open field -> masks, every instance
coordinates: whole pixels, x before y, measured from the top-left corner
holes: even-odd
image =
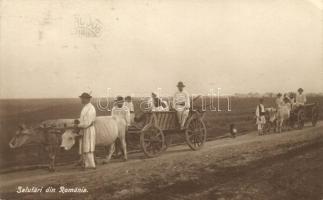
[[[12,100],[0,100],[0,158],[0,166],[1,168],[13,166],[17,166],[29,164],[35,164],[46,163],[45,155],[38,146],[31,146],[13,151],[9,149],[8,142],[12,136],[14,134],[18,124],[25,123],[28,125],[33,126],[44,120],[62,118],[77,118],[81,109],[81,106],[78,99],[16,99]],[[221,112],[207,112],[205,118],[208,131],[208,140],[228,133],[230,123],[235,123],[240,135],[248,131],[255,130],[254,111],[255,106],[258,102],[258,98],[243,98],[231,97],[231,103],[232,107],[230,112],[226,111],[227,107],[225,99],[220,101]],[[61,153],[58,157],[58,162],[64,162],[71,161],[76,159],[76,154],[75,149],[72,151]],[[139,148],[139,139],[137,135],[128,135],[128,146],[130,150],[135,150]],[[323,97],[314,97],[309,98],[309,102],[317,102],[323,105]],[[266,107],[274,106],[274,98],[266,98],[265,103]],[[109,115],[110,113],[106,111],[101,111],[97,110],[97,115]],[[134,102],[136,110],[138,111],[139,101],[135,99]],[[180,136],[175,136],[175,140],[179,142],[183,141]],[[96,105],[97,99],[92,102]],[[98,154],[100,154],[100,148],[98,148]],[[201,102],[195,102],[198,104]]]
[[[323,198],[323,178],[322,174],[323,166],[322,148],[323,140],[323,124],[321,120],[315,128],[307,123],[304,129],[285,132],[281,134],[271,134],[263,136],[257,136],[256,132],[251,132],[233,139],[227,138],[208,142],[205,147],[199,151],[191,151],[182,145],[170,148],[165,154],[159,157],[150,159],[143,159],[142,153],[130,154],[130,161],[124,162],[115,160],[106,165],[98,165],[97,170],[81,171],[73,165],[59,166],[56,173],[50,173],[42,169],[17,172],[0,175],[0,194],[2,199],[125,199],[139,200],[190,199],[208,199],[217,200],[236,199],[243,200],[247,199],[278,200],[282,199],[305,200],[319,200]],[[58,190],[54,193],[37,193],[21,194],[15,193],[18,186],[52,187]],[[67,188],[82,187],[87,189],[88,193],[59,193],[61,185]]]

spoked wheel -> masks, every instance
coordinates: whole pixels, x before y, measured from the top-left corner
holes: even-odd
[[[187,127],[185,131],[186,141],[186,142],[191,149],[193,150],[197,150],[201,148],[204,144],[205,143],[207,134],[205,125],[203,121],[199,118],[190,118],[187,123]]]
[[[291,129],[294,129],[295,127],[295,117],[296,119],[295,115],[291,113],[289,120],[289,125]]]
[[[270,122],[266,122],[264,125],[263,130],[265,134],[266,134],[270,133],[271,127],[269,123]]]
[[[313,107],[312,112],[312,125],[315,126],[316,126],[318,119],[319,113],[317,107]]]
[[[303,129],[305,120],[305,113],[303,109],[299,111],[297,117],[298,123],[298,127],[299,129]]]
[[[155,157],[157,156],[161,153],[166,150],[165,141],[165,137],[162,130],[160,128],[153,125],[148,124],[146,127],[144,127],[142,131],[141,130],[140,141],[141,147],[144,153],[147,157]]]
[[[170,135],[165,134],[165,144],[163,150],[164,151],[166,151],[168,147],[172,144],[172,136]]]

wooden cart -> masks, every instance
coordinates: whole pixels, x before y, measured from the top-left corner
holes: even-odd
[[[176,111],[172,111],[150,112],[144,113],[143,122],[143,127],[144,128],[140,129],[133,127],[128,130],[129,133],[135,133],[140,134],[140,146],[144,153],[148,157],[155,157],[159,155],[166,150],[168,145],[166,144],[165,137],[170,134],[179,133],[184,135],[187,145],[193,150],[197,150],[201,148],[204,144],[206,140],[207,132],[205,124],[203,121],[204,112],[191,110],[190,109],[189,114],[185,124],[185,128],[181,130],[176,114]]]
[[[297,128],[301,129],[304,127],[304,123],[307,122],[311,122],[313,126],[316,126],[319,116],[319,108],[317,103],[313,103],[309,104],[306,104],[295,109],[292,109],[290,117],[290,123],[291,127],[295,127],[295,124]]]

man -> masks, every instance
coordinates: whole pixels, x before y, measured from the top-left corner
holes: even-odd
[[[128,127],[131,125],[131,118],[130,111],[128,107],[124,105],[124,98],[121,96],[117,96],[115,100],[115,103],[113,107],[111,112],[111,116],[113,116],[117,118],[120,118],[125,120]],[[119,158],[122,154],[121,145],[121,142],[119,138],[116,140],[115,147],[115,158]],[[120,152],[121,154],[119,154]]]
[[[185,85],[180,80],[177,85],[178,91],[174,94],[173,99],[173,108],[177,111],[177,115],[181,128],[182,129],[183,129],[187,118],[189,113],[190,103],[190,99],[189,94],[185,91],[184,90]]]
[[[276,108],[277,110],[281,108],[283,105],[284,107],[284,102],[282,96],[281,92],[280,94],[279,92],[276,97],[275,104],[276,104]]]
[[[306,96],[307,95],[303,94],[303,89],[301,88],[298,89],[298,94],[296,94],[296,106],[301,106],[305,105],[306,101],[307,101]]]
[[[259,135],[263,135],[263,129],[265,122],[266,124],[265,113],[265,109],[263,104],[264,100],[262,97],[260,100],[259,98],[259,104],[257,105],[256,112],[256,121],[258,133]]]
[[[124,100],[122,96],[117,96],[116,101],[115,99],[115,104],[112,109],[111,114],[111,116],[113,116],[121,118],[125,120],[128,127],[131,123],[130,118],[130,109],[129,111],[128,107],[124,106]]]
[[[81,112],[80,117],[75,126],[79,129],[80,129],[80,133],[81,138],[79,142],[79,153],[83,158],[83,165],[84,169],[94,169],[96,168],[94,159],[95,141],[95,136],[96,136],[95,132],[94,123],[96,116],[96,111],[94,107],[90,102],[92,97],[90,94],[86,93],[82,93],[80,97],[83,107]]]
[[[133,104],[131,96],[126,96],[125,98],[125,102],[123,104],[124,107],[128,108],[128,109],[130,112],[130,124],[131,126],[134,122],[135,115],[134,108],[134,104]]]

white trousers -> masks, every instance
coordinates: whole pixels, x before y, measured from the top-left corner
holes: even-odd
[[[258,131],[262,130],[264,125],[266,122],[265,116],[259,116],[261,117],[257,117],[257,121],[256,122]]]
[[[179,121],[179,123],[182,129],[183,128],[184,128],[185,123],[187,118],[189,114],[189,110],[187,109],[177,109],[177,117]]]
[[[95,167],[94,153],[92,152],[88,152],[83,154],[84,167],[87,168],[95,168],[96,166]]]

